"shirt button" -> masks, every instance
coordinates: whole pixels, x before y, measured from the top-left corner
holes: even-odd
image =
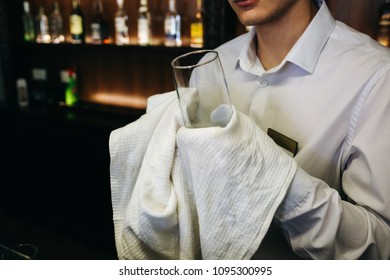
[[[261,86],[265,87],[269,85],[269,82],[266,80],[261,80],[260,83]]]

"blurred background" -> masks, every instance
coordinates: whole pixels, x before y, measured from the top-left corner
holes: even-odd
[[[250,27],[241,26],[226,0],[80,0],[48,0],[10,1],[0,0],[0,254],[15,244],[30,243],[38,247],[37,259],[116,259],[110,192],[108,139],[111,131],[138,119],[145,112],[146,100],[150,95],[174,90],[170,63],[173,58],[188,51],[201,48],[213,48],[247,31]],[[389,4],[381,0],[328,0],[327,3],[335,17],[388,46],[390,24],[379,17],[390,12]]]

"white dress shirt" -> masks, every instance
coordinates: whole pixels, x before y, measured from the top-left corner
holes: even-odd
[[[324,3],[311,23],[280,65],[266,71],[257,57],[253,30],[225,44],[218,48],[230,91],[232,102],[238,110],[248,115],[264,130],[271,128],[297,141],[299,150],[294,159],[300,166],[285,198],[277,211],[276,219],[286,234],[294,251],[302,257],[317,259],[355,259],[360,258],[389,259],[390,253],[390,51],[366,36],[333,19],[327,7]],[[345,193],[349,199],[342,201],[339,193]]]

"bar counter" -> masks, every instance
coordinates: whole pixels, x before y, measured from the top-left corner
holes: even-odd
[[[76,107],[54,106],[40,103],[27,108],[19,108],[0,103],[0,196],[2,200],[0,207],[0,243],[6,246],[28,242],[37,245],[40,250],[38,258],[45,259],[116,259],[113,228],[109,172],[110,160],[108,146],[110,132],[135,120],[144,114],[144,110],[115,107],[84,103]]]

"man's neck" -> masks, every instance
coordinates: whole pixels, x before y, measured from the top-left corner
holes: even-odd
[[[256,26],[257,42],[257,54],[265,70],[270,69],[280,64],[303,33],[315,15],[317,9],[311,1],[309,6],[306,1],[300,1],[299,4],[292,6],[279,20]]]

